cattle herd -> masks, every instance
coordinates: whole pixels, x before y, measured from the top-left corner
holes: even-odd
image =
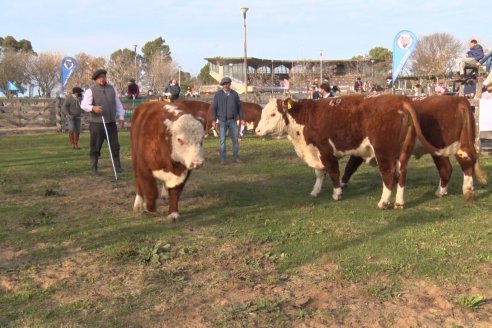
[[[404,193],[408,162],[412,155],[418,158],[427,153],[432,156],[440,178],[436,193],[439,198],[446,195],[452,171],[449,156],[455,156],[463,172],[463,193],[466,200],[474,199],[473,176],[483,185],[488,181],[486,175],[480,168],[475,143],[475,120],[468,100],[462,97],[448,96],[434,96],[411,99],[405,96],[382,94],[378,95],[350,95],[318,100],[271,99],[265,107],[252,103],[242,103],[246,121],[252,124],[257,136],[276,135],[287,135],[299,157],[315,171],[316,179],[311,195],[316,196],[320,193],[325,175],[330,177],[333,187],[332,199],[341,200],[343,189],[362,162],[377,164],[383,183],[382,194],[377,206],[383,209],[389,207],[391,192],[396,187],[394,208],[404,208]],[[168,219],[174,221],[179,218],[178,201],[192,169],[200,168],[204,162],[203,139],[211,128],[211,109],[209,103],[192,100],[183,100],[172,103],[152,102],[142,104],[134,111],[131,129],[132,155],[136,192],[134,211],[155,212],[158,193],[156,179],[163,183],[162,196],[168,198]],[[345,156],[350,156],[341,180],[338,160]]]

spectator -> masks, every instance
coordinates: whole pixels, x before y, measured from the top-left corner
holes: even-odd
[[[445,85],[443,80],[439,80],[438,83],[435,88],[435,93],[438,95],[442,95],[449,91]]]
[[[356,93],[360,93],[364,92],[364,84],[359,76],[356,80],[354,83],[354,90]]]
[[[106,70],[102,69],[98,69],[92,74],[92,80],[96,82],[90,88],[85,91],[81,106],[83,110],[90,113],[90,149],[91,171],[93,176],[98,175],[98,160],[104,139],[109,143],[116,172],[122,172],[119,155],[120,149],[116,121],[118,119],[120,128],[124,128],[124,116],[125,112],[116,90],[113,86],[107,83]],[[103,116],[109,140],[107,140],[105,130],[102,119]]]
[[[180,87],[177,83],[175,79],[174,79],[170,81],[168,85],[165,89],[164,91],[164,95],[168,97],[171,101],[173,101],[179,98],[180,90],[181,92]]]
[[[289,76],[286,76],[283,80],[283,88],[284,94],[289,94],[290,92],[290,81]]]
[[[212,105],[212,127],[216,129],[216,120],[219,121],[219,146],[220,165],[226,165],[226,144],[225,144],[227,132],[228,130],[232,140],[233,161],[236,163],[241,163],[239,156],[238,127],[236,121],[239,117],[241,125],[244,125],[244,117],[243,110],[238,93],[230,88],[232,80],[228,77],[224,77],[220,82],[222,89],[215,93]]]
[[[389,75],[386,79],[386,89],[391,89],[393,87],[393,83],[391,75],[390,77]]]
[[[486,65],[485,73],[490,73],[490,71],[492,60],[492,51],[489,51],[482,59],[481,58],[477,64],[477,67],[479,67],[485,63]]]
[[[81,104],[83,90],[79,87],[74,87],[72,90],[72,94],[66,98],[62,106],[63,111],[66,115],[67,119],[69,134],[69,139],[71,143],[73,149],[79,149],[78,145],[79,137],[81,129],[81,117],[82,111]]]
[[[492,84],[490,84],[486,87],[486,91],[482,93],[482,95],[481,99],[492,99]]]
[[[464,96],[469,99],[470,99],[474,98],[476,91],[476,87],[475,80],[473,79],[468,79],[465,84],[464,87]]]
[[[311,99],[318,100],[316,99],[320,99],[321,96],[317,89],[317,87],[311,86],[310,89]]]
[[[316,77],[311,84],[311,87],[314,87],[316,90],[319,86],[318,80]]]
[[[325,82],[321,84],[320,88],[320,92],[319,92],[322,98],[334,97],[334,96],[329,83]]]
[[[461,59],[460,62],[459,66],[460,72],[460,77],[464,79],[465,69],[467,67],[476,67],[479,62],[484,56],[484,54],[482,46],[478,44],[476,39],[475,41],[474,39],[469,42],[470,50],[467,52],[466,57]]]
[[[192,96],[192,90],[191,86],[188,86],[186,90],[185,97],[189,97]]]
[[[140,90],[139,91],[139,86],[136,84],[135,79],[130,79],[130,83],[128,84],[127,91],[127,98],[131,99],[135,99],[138,98]]]

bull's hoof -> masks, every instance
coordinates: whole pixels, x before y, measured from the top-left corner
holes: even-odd
[[[398,209],[400,210],[404,209],[404,204],[399,204],[395,203],[394,205],[394,209]]]
[[[315,192],[313,190],[310,194],[310,196],[316,198],[318,196],[319,192]]]
[[[388,202],[386,202],[380,201],[377,206],[378,206],[379,209],[388,209],[390,203]]]
[[[442,192],[438,190],[438,191],[435,192],[435,196],[439,198],[441,198],[448,195],[448,193],[446,192]]]
[[[167,221],[171,222],[169,223],[174,223],[178,221],[179,217],[180,216],[178,212],[174,212],[170,213],[167,217]]]
[[[475,199],[475,194],[474,190],[469,190],[464,193],[464,198],[466,202],[473,202]]]
[[[333,200],[336,201],[342,200],[342,195],[332,195]]]
[[[347,183],[341,182],[340,185],[342,189],[346,188],[348,185],[348,181]]]

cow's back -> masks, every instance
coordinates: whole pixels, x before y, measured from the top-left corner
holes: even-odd
[[[178,100],[173,103],[167,106],[175,106],[181,110],[185,113],[190,114],[202,121],[205,130],[209,124],[210,118],[210,109],[211,105],[206,102],[195,100]]]

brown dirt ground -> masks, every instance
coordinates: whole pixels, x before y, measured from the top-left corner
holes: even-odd
[[[403,277],[397,282],[401,287],[387,295],[375,292],[373,287],[391,285],[384,273],[376,279],[356,283],[341,279],[338,264],[320,258],[319,263],[301,267],[294,273],[280,274],[276,271],[275,264],[263,255],[268,252],[268,245],[251,245],[237,244],[232,240],[226,243],[208,234],[207,227],[194,228],[193,232],[199,252],[196,256],[177,257],[158,266],[107,263],[101,259],[100,254],[89,253],[72,245],[72,252],[58,263],[46,265],[24,274],[42,288],[63,284],[69,288],[58,290],[54,295],[56,302],[62,305],[82,299],[96,305],[101,298],[125,299],[132,295],[138,297],[150,286],[158,287],[162,296],[155,297],[155,302],[144,311],[130,314],[129,318],[146,327],[254,327],[277,326],[280,321],[284,327],[492,327],[492,302],[488,301],[476,310],[465,309],[455,301],[456,295],[481,295],[487,288],[486,282],[478,280],[471,283],[474,287],[464,290],[458,286],[440,286],[430,281],[410,279]],[[79,190],[57,190],[72,196],[59,198],[53,208],[64,208],[68,217],[86,211],[116,211],[128,217],[134,199],[132,182],[120,182],[116,188],[107,171],[104,177],[87,179],[79,178],[66,182],[63,186],[80,186]],[[0,288],[7,293],[13,293],[19,288],[18,283],[21,278],[13,274],[0,276]],[[0,263],[14,263],[26,252],[0,246]],[[193,203],[194,186],[192,181],[184,192],[182,205]],[[156,279],[156,273],[167,273],[180,279],[173,281]],[[6,202],[26,202],[11,195],[1,195]],[[111,207],[111,201],[119,194],[123,206]],[[98,208],[88,208],[95,196],[100,200]],[[272,306],[269,311],[257,307],[259,301]],[[482,268],[488,276],[492,276],[492,270],[490,266]],[[159,212],[164,212],[165,204],[160,200]],[[148,217],[166,224],[161,217]],[[47,244],[39,244],[37,248],[45,248]],[[99,190],[97,194],[86,190]],[[483,295],[490,300],[492,294]]]

